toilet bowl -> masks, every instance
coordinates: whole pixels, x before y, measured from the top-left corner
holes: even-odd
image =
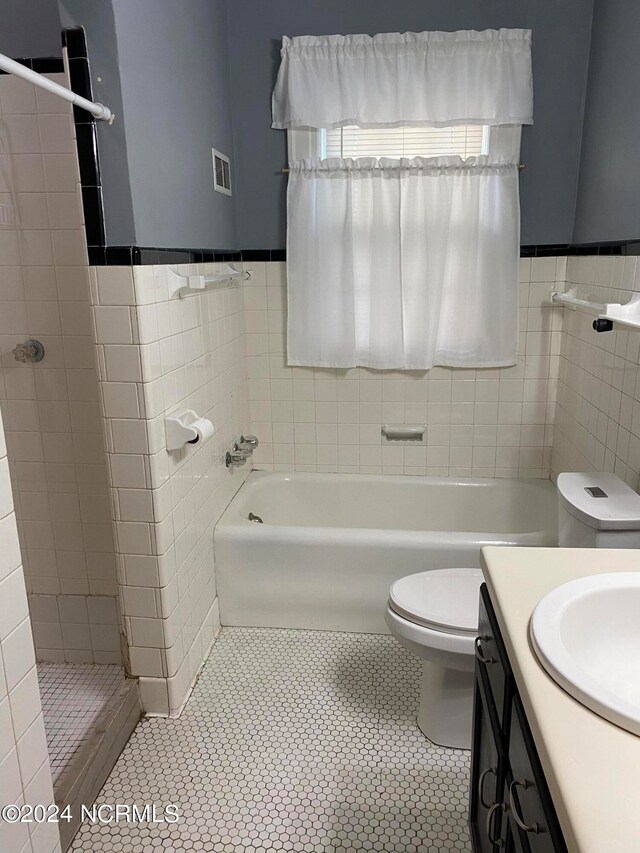
[[[479,589],[483,579],[482,570],[474,568],[449,568],[418,573],[401,578],[391,586],[385,620],[390,631],[402,645],[422,660],[422,679],[417,723],[420,729],[434,743],[447,747],[471,749],[473,683],[474,679],[474,648],[478,625]]]
[[[423,660],[418,726],[431,741],[444,746],[469,749],[471,744],[475,641],[478,626],[479,590],[483,577],[481,570],[470,568],[449,568],[410,575],[395,581],[390,590],[386,618],[388,628],[401,644]],[[558,502],[559,546],[575,548],[640,548],[640,496],[614,474],[594,472],[560,473],[557,479]]]

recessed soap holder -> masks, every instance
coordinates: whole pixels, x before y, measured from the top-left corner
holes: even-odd
[[[386,437],[386,443],[401,444],[423,445],[426,444],[426,425],[401,425],[384,424],[381,428],[382,435]]]

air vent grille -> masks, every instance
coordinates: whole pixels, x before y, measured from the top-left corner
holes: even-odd
[[[215,149],[212,148],[214,180],[214,186],[215,190],[222,193],[230,196],[232,193],[231,189],[230,168],[230,161],[228,157]]]

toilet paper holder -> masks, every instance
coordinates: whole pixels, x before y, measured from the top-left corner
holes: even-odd
[[[189,444],[195,444],[206,440],[214,434],[214,426],[210,420],[199,417],[194,410],[187,410],[181,413],[165,418],[166,447],[168,451],[178,450]]]

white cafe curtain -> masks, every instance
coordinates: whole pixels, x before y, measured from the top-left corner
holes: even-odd
[[[290,163],[288,198],[288,362],[295,365],[426,370],[435,365],[482,367],[511,365],[516,361],[519,218],[517,163],[483,156],[463,162],[459,157],[401,160],[367,158],[312,160]],[[502,30],[337,36],[305,36],[283,39],[282,60],[273,97],[273,128],[328,128],[351,124],[367,127],[474,124],[519,125],[532,122],[531,31]]]
[[[478,31],[399,33],[316,36],[283,37],[282,59],[273,96],[273,127],[282,129],[305,128],[330,128],[353,123],[363,127],[385,127],[405,125],[433,126],[463,124],[532,124],[531,31],[523,28]]]
[[[518,332],[517,311],[519,220],[517,165],[513,162],[489,163],[487,157],[408,159],[307,160],[291,164],[288,193],[288,364],[343,368],[359,365],[373,368],[426,370],[435,365],[482,367],[514,364]]]

